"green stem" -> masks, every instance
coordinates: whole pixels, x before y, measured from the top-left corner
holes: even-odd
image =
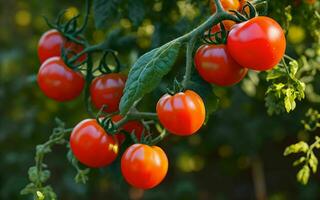
[[[82,25],[79,29],[79,30],[76,31],[76,35],[83,32],[87,26],[88,21],[90,13],[90,8],[91,0],[86,0],[85,13],[86,13],[85,16],[84,21]]]
[[[193,60],[192,54],[195,42],[195,38],[193,38],[187,43],[186,58],[186,69],[184,77],[182,84],[182,85],[184,89],[186,88],[191,76]]]
[[[165,130],[167,129],[163,129],[163,130],[160,135],[155,138],[151,141],[151,145],[154,145],[161,141],[167,136],[170,134]]]
[[[130,112],[120,120],[114,124],[116,129],[122,126],[126,123],[131,120],[138,120],[145,119],[158,120],[157,114],[156,113],[146,112],[141,112],[135,111],[130,113]]]
[[[92,116],[94,116],[94,114],[91,107],[90,98],[90,85],[92,81],[93,77],[93,62],[91,53],[88,53],[87,64],[86,78],[85,89],[85,94],[84,96],[85,100],[85,104],[87,112]]]

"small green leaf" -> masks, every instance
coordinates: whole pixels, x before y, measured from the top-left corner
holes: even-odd
[[[308,151],[309,147],[309,145],[305,142],[301,141],[297,143],[289,146],[285,149],[284,154],[284,156],[286,156],[293,153],[297,153],[301,152],[306,153]]]
[[[106,22],[111,18],[115,16],[117,16],[117,12],[118,10],[117,8],[121,1],[122,0],[94,0],[93,2],[94,16],[95,20],[95,24],[97,28],[101,28],[106,25]]]
[[[145,95],[145,94],[150,92],[156,88],[160,82],[163,76],[167,74],[171,69],[178,55],[181,46],[180,42],[173,41],[168,43],[145,54],[138,59],[131,69],[129,73],[128,78],[120,104],[120,111],[122,115],[126,114],[134,103]]]
[[[316,156],[315,156],[313,152],[311,152],[309,160],[309,162],[308,162],[310,167],[311,167],[313,173],[316,173],[318,164],[318,160]]]
[[[44,170],[40,172],[39,172],[35,166],[31,167],[30,167],[28,171],[29,179],[31,182],[35,182],[39,181],[43,183],[47,181],[49,179],[50,175],[50,171],[48,170]]]
[[[293,163],[293,166],[296,166],[302,163],[306,160],[306,157],[302,156],[304,157],[301,157]]]
[[[308,165],[304,165],[302,169],[301,168],[297,174],[297,178],[298,182],[299,182],[305,185],[306,183],[307,185],[310,175],[310,167],[309,169]]]

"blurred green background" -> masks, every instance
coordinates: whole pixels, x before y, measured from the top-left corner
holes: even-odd
[[[65,147],[57,146],[46,159],[52,174],[49,182],[58,194],[59,199],[67,200],[76,199],[82,200],[93,199],[179,199],[183,200],[230,199],[256,199],[266,194],[269,200],[320,199],[320,180],[318,175],[313,176],[307,186],[300,185],[295,179],[296,170],[291,165],[293,158],[282,157],[285,147],[301,139],[308,141],[317,133],[305,133],[300,121],[309,107],[319,108],[318,102],[309,98],[298,104],[294,112],[277,116],[268,116],[263,97],[268,83],[254,72],[240,84],[231,88],[214,88],[215,93],[220,99],[219,109],[211,117],[199,134],[186,138],[171,136],[160,143],[168,155],[170,165],[167,177],[160,186],[148,191],[142,191],[128,187],[121,176],[118,162],[108,168],[91,171],[89,181],[85,186],[74,183],[75,171],[67,160]],[[84,1],[70,0],[12,0],[8,1],[0,0],[0,199],[6,200],[23,199],[32,199],[32,197],[20,196],[19,192],[28,183],[27,170],[34,162],[35,146],[48,138],[54,125],[54,120],[56,116],[66,122],[67,126],[71,127],[87,116],[81,97],[71,103],[57,103],[45,97],[36,85],[35,76],[40,66],[37,55],[37,44],[40,37],[48,28],[42,16],[53,20],[60,10],[68,9],[65,17],[69,18],[84,10]],[[93,44],[105,39],[105,35],[118,28],[122,30],[112,47],[120,53],[121,61],[128,67],[143,53],[189,31],[209,16],[208,1],[182,0],[177,1],[163,0],[141,0],[137,1],[123,0],[113,19],[107,22],[103,28],[98,30],[94,28],[94,16],[90,15],[89,27],[86,32],[87,37]],[[312,34],[313,27],[308,21],[314,9],[319,9],[319,2],[312,6],[304,1],[280,0],[269,1],[269,14],[285,26],[284,8],[288,5],[292,6],[292,22],[289,29],[287,53],[298,59],[309,48],[314,47],[316,42]],[[168,75],[159,89],[145,98],[141,110],[153,111],[157,100],[174,77],[182,77],[185,56],[181,55],[175,65],[173,72]],[[314,84],[315,92],[320,88],[317,80]],[[313,64],[319,66],[319,56]]]

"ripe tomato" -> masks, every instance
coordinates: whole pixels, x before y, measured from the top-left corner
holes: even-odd
[[[94,168],[102,167],[108,165],[116,159],[118,152],[118,145],[112,136],[108,135],[95,119],[87,119],[82,121],[78,124],[76,126],[73,130],[70,137],[70,146],[73,153],[76,158],[82,163],[87,166]]]
[[[157,104],[156,108],[159,119],[162,125],[170,132],[177,135],[184,136],[193,134],[198,131],[204,122],[205,118],[205,107],[202,98],[196,93],[191,90],[186,90],[188,91],[178,93],[172,96],[168,94],[166,94],[160,98]]]
[[[61,57],[61,51],[62,47],[63,47],[69,50],[68,56],[69,58],[73,56],[75,54],[81,52],[84,48],[84,47],[80,45],[70,41],[67,41],[57,30],[53,29],[44,33],[41,37],[38,44],[38,55],[41,63],[42,63],[49,58],[54,57],[56,56]],[[77,62],[81,63],[82,62],[86,59],[86,55],[84,54],[85,55],[81,56]]]
[[[237,62],[242,66],[250,69],[262,71],[271,69],[280,61],[283,56],[285,52],[286,45],[286,41],[284,33],[281,27],[277,22],[272,19],[268,17],[259,16],[251,19],[245,22],[235,25],[230,32],[227,41],[227,48],[230,54],[234,59]]]
[[[221,3],[223,7],[226,11],[231,10],[238,10],[240,5],[239,0],[221,0]],[[210,4],[211,12],[214,13],[216,12],[216,7],[213,1],[211,0],[210,0]]]
[[[119,107],[120,100],[123,94],[123,90],[125,86],[126,77],[123,75],[116,73],[112,73],[110,74],[106,74],[95,78],[92,82],[90,88],[91,100],[94,106],[98,109],[102,108],[103,104],[107,107],[103,110],[110,113],[118,111]]]
[[[229,54],[225,45],[201,45],[197,51],[195,57],[195,65],[201,77],[208,82],[221,86],[230,86],[235,84],[242,80],[246,74],[248,70],[244,68],[234,61],[234,60]]]
[[[79,72],[74,71],[65,65],[64,61],[59,57],[52,57],[44,62],[41,66],[38,73],[37,77],[37,81],[40,88],[43,91],[45,95],[57,101],[68,101],[73,99],[80,95],[83,89],[85,82],[83,75]]]
[[[150,146],[142,144],[134,144],[127,149],[124,153],[121,160],[121,170],[124,177],[127,182],[131,185],[138,188],[143,189],[150,189],[156,186],[165,178],[168,168],[168,160],[166,155],[164,151],[160,147],[154,146]]]
[[[139,121],[133,120],[134,121],[129,121],[122,126],[121,129],[129,133],[131,133],[134,131],[135,134],[139,142],[141,139],[141,138],[144,128],[143,124]],[[117,139],[119,144],[121,144],[124,142],[125,138],[125,134],[121,133],[119,133],[115,135]],[[116,115],[112,117],[112,121],[115,122],[117,122],[123,118],[121,115]]]

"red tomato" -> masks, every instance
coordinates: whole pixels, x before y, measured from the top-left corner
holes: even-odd
[[[80,95],[82,91],[85,84],[85,80],[82,74],[79,72],[74,71],[65,65],[64,61],[59,57],[52,57],[44,62],[41,66],[38,73],[37,77],[37,81],[40,88],[43,91],[45,95],[57,101],[68,101],[73,99]]]
[[[248,70],[242,67],[237,63],[233,59],[228,52],[225,45],[201,45],[197,51],[195,57],[195,65],[201,77],[208,82],[221,86],[230,86],[235,84],[242,80],[246,74]]]
[[[124,153],[121,160],[121,167],[122,173],[126,181],[131,185],[137,188],[144,189],[150,189],[156,186],[165,178],[168,168],[168,160],[166,155],[164,151],[160,147],[154,146],[150,146],[142,144],[134,144],[127,149]]]
[[[109,112],[109,113],[118,111],[119,107],[120,100],[123,94],[123,90],[125,86],[126,77],[123,75],[116,73],[112,73],[110,74],[106,74],[95,78],[92,82],[90,88],[91,100],[94,106],[98,109],[102,108],[103,105],[106,105],[105,112]]]
[[[186,90],[188,91],[178,93],[172,96],[168,94],[166,94],[160,98],[157,104],[156,110],[160,121],[163,126],[170,132],[177,135],[183,136],[187,136],[193,134],[200,129],[205,119],[205,107],[202,98],[197,94],[191,90]]]
[[[73,153],[76,158],[82,163],[87,166],[94,168],[103,167],[109,164],[115,160],[117,156],[118,152],[118,145],[112,136],[108,135],[95,119],[87,119],[80,122],[73,130],[70,137],[70,146]]]
[[[238,10],[240,5],[239,2],[239,0],[221,0],[221,3],[223,7],[226,11],[231,10]],[[216,7],[213,1],[211,0],[210,1],[210,6],[212,13],[215,13],[216,11]]]
[[[279,63],[285,52],[286,45],[286,41],[284,33],[281,27],[277,22],[272,19],[268,17],[259,16],[251,19],[245,22],[235,25],[230,32],[227,41],[227,48],[230,54],[234,59],[237,62],[242,66],[250,69],[262,71],[271,69]]]
[[[143,124],[139,121],[133,120],[134,121],[129,121],[122,126],[121,129],[129,133],[131,133],[134,131],[135,134],[139,142],[141,139],[141,138],[144,128]],[[125,138],[125,134],[121,133],[119,133],[115,135],[117,139],[119,144],[121,144],[124,142]],[[116,115],[112,117],[112,121],[115,122],[117,122],[123,118],[121,115]]]
[[[61,57],[61,51],[62,47],[63,47],[69,50],[68,58],[69,56],[69,58],[73,56],[75,54],[81,52],[84,48],[84,47],[80,45],[70,41],[67,41],[57,30],[53,29],[44,33],[41,37],[38,44],[38,55],[41,63],[42,63],[49,58],[54,57],[56,56]],[[79,63],[83,62],[86,58],[86,54],[84,54],[84,55],[80,57],[78,61]]]

